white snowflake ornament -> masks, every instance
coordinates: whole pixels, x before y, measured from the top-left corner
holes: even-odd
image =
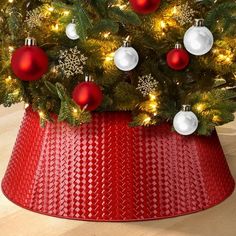
[[[64,73],[67,78],[71,77],[72,76],[80,74],[84,74],[83,70],[85,65],[88,58],[78,50],[77,45],[76,47],[68,49],[63,51],[61,49],[59,59],[58,61],[59,63],[58,69],[59,67]]]
[[[137,90],[138,90],[142,93],[144,97],[149,95],[149,94],[157,89],[158,85],[158,83],[150,73],[149,75],[147,75],[139,77],[139,80]]]

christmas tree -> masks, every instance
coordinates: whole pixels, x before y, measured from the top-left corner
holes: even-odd
[[[170,0],[163,1],[157,0],[142,1],[134,0],[127,1],[119,0],[98,0],[83,1],[68,0],[64,1],[38,0],[31,1],[21,0],[4,0],[0,2],[1,55],[0,103],[7,107],[23,101],[39,113],[42,125],[53,120],[51,114],[58,114],[60,121],[65,121],[75,126],[90,122],[92,112],[117,111],[127,111],[132,112],[133,116],[132,126],[144,126],[157,125],[163,122],[175,120],[177,129],[180,122],[184,122],[179,111],[183,104],[185,110],[195,122],[195,126],[190,133],[196,132],[201,135],[210,135],[216,126],[224,124],[233,120],[236,109],[236,84],[235,23],[236,5],[235,1],[215,0],[176,1]],[[193,112],[190,113],[190,105]]]
[[[2,37],[1,58],[0,103],[7,106],[24,101],[27,107],[10,162],[2,183],[3,192],[10,200],[27,209],[47,215],[79,220],[112,221],[131,221],[167,218],[195,212],[211,207],[221,202],[233,192],[235,185],[214,127],[233,120],[236,109],[235,36],[236,3],[232,1],[218,0],[128,0],[67,0],[63,1],[55,0],[7,0],[1,2],[0,28]]]

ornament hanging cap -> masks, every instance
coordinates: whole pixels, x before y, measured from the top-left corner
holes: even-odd
[[[204,19],[195,19],[194,24],[195,27],[202,27],[206,24],[204,24]]]
[[[92,82],[93,80],[91,75],[87,74],[85,74],[85,82]]]
[[[182,111],[187,112],[191,111],[191,105],[182,105]]]
[[[177,42],[175,45],[175,49],[182,49],[183,48],[182,44]]]
[[[25,46],[36,46],[37,44],[36,39],[32,37],[27,37],[25,40]]]
[[[123,42],[123,47],[130,47],[131,43],[130,36],[126,37],[126,38]]]

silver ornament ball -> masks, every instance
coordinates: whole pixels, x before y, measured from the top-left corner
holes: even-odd
[[[73,21],[72,23],[68,24],[66,28],[66,34],[68,38],[72,40],[76,40],[79,39],[79,35],[77,33],[76,29],[76,25]]]
[[[197,56],[201,56],[207,53],[212,49],[214,42],[213,34],[211,32],[208,28],[204,26],[204,21],[203,19],[195,20],[195,25],[189,28],[185,34],[184,37],[184,43],[186,50],[192,54]]]
[[[191,111],[191,106],[187,105],[184,105],[181,111],[175,115],[173,125],[177,133],[178,133],[185,136],[193,134],[197,129],[198,127],[198,119],[196,115]]]
[[[121,46],[115,53],[114,58],[114,62],[118,69],[119,69],[122,71],[130,71],[134,69],[138,64],[139,60],[139,56],[137,52],[133,47],[127,46]]]

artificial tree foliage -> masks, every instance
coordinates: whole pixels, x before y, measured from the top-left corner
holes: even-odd
[[[88,58],[83,72],[92,74],[95,82],[101,86],[104,96],[103,103],[96,112],[115,111],[129,111],[133,113],[132,126],[145,125],[156,125],[166,121],[171,121],[183,104],[190,104],[200,121],[198,133],[202,135],[208,135],[213,131],[215,126],[224,124],[233,120],[236,109],[236,94],[235,90],[236,82],[236,41],[235,37],[236,15],[236,1],[224,0],[208,0],[196,1],[184,0],[176,1],[170,0],[162,1],[160,8],[155,13],[143,16],[136,14],[129,5],[128,1],[111,0],[83,0],[79,1],[73,0],[58,1],[44,0],[2,0],[0,4],[0,30],[1,34],[0,67],[0,104],[7,106],[24,101],[40,114],[42,124],[52,120],[53,114],[58,114],[61,121],[66,121],[72,125],[80,125],[91,121],[91,114],[84,109],[77,106],[70,97],[75,86],[80,82],[84,81],[84,74],[66,77],[64,71],[58,67],[58,60],[60,51],[76,47]],[[184,34],[193,23],[180,24],[177,16],[182,13],[177,11],[186,4],[194,11],[193,18],[204,18],[207,26],[214,34],[215,41],[213,49],[208,54],[199,57],[191,56],[191,62],[187,69],[180,71],[174,71],[167,66],[166,55],[174,46],[176,42],[182,42]],[[13,74],[10,65],[11,57],[14,50],[22,46],[27,35],[36,38],[39,46],[48,54],[50,62],[49,71],[40,80],[32,82],[23,82]],[[133,46],[139,54],[140,60],[138,67],[130,72],[119,71],[115,66],[113,60],[114,53],[122,44],[123,40],[129,36]],[[143,96],[137,89],[139,77],[151,74],[158,83],[158,88],[147,96]],[[65,28],[73,19],[76,21],[77,33],[81,36],[79,40],[73,41],[66,37]],[[34,14],[36,22],[27,23],[28,16]]]

